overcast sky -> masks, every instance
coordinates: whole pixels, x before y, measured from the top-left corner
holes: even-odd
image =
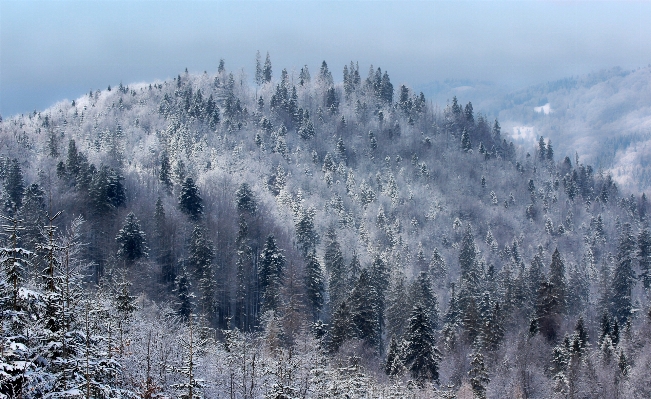
[[[93,89],[104,89],[109,85],[170,78],[187,68],[192,72],[215,71],[221,57],[230,71],[244,69],[253,76],[256,50],[270,53],[274,71],[297,69],[306,64],[316,73],[322,60],[326,60],[337,79],[341,79],[341,68],[351,60],[358,61],[364,78],[370,64],[388,71],[394,85],[404,83],[415,86],[446,79],[481,79],[516,88],[615,66],[631,69],[651,64],[651,2],[487,1],[460,2],[456,1],[357,1],[248,2],[202,1],[0,1],[0,114],[4,116],[43,109],[64,98],[73,99]]]

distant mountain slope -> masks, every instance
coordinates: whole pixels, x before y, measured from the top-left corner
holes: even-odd
[[[274,76],[269,58],[256,72],[256,86],[221,66],[216,73],[182,74],[164,81],[115,86],[0,122],[0,210],[6,235],[0,235],[0,311],[4,353],[0,360],[0,397],[40,397],[22,392],[41,392],[43,397],[194,397],[194,386],[206,397],[451,398],[474,389],[476,396],[546,398],[571,392],[579,397],[648,397],[650,332],[651,248],[648,199],[618,189],[611,176],[574,159],[563,159],[549,145],[516,147],[495,119],[484,117],[478,107],[452,99],[444,108],[432,107],[423,93],[392,84],[388,73],[377,67],[362,79],[357,64],[344,67],[344,81],[335,83],[325,61],[312,77],[305,66],[297,78],[284,70]],[[518,123],[545,120],[532,109],[549,101],[552,119],[558,98],[524,92],[511,98],[511,109],[522,108]],[[612,79],[627,79],[629,74],[613,73],[594,82],[569,81],[539,92],[587,93]],[[60,352],[60,340],[76,345]],[[522,129],[521,136],[534,136],[535,130]]]
[[[615,179],[621,184],[635,191],[643,191],[651,187],[651,84],[651,66],[628,72],[618,68],[596,72],[585,76],[569,78],[534,86],[505,96],[500,106],[499,116],[505,131],[516,132],[519,127],[534,127],[532,135],[524,135],[524,139],[534,141],[541,135],[551,140],[559,156],[569,155],[572,160],[576,151],[588,163],[612,172]]]

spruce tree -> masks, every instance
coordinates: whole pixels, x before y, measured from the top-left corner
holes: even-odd
[[[620,326],[626,324],[632,315],[632,291],[635,280],[635,274],[633,270],[633,259],[635,247],[635,240],[632,234],[630,224],[626,223],[623,226],[618,245],[618,250],[616,258],[616,264],[612,284],[611,313],[617,320]]]
[[[470,382],[472,389],[475,398],[480,399],[486,399],[486,387],[490,380],[484,362],[484,358],[482,352],[476,352],[473,356],[471,363],[471,368],[468,374],[470,378]]]
[[[179,204],[181,211],[185,213],[194,221],[198,221],[203,213],[203,201],[200,195],[198,187],[195,185],[194,181],[191,177],[187,177],[182,185],[179,200]]]
[[[258,274],[258,278],[260,297],[262,304],[262,312],[270,310],[276,310],[280,304],[280,294],[281,282],[285,267],[286,260],[280,248],[278,248],[274,235],[269,235],[266,240],[265,244],[260,255],[260,260]]]
[[[314,250],[309,253],[305,260],[306,261],[305,270],[305,284],[307,293],[307,297],[314,321],[318,320],[324,303],[324,295],[325,287],[323,273]]]
[[[644,228],[639,234],[637,240],[637,259],[639,264],[641,280],[645,289],[651,289],[651,234],[648,229]]]
[[[387,357],[385,363],[385,373],[392,377],[399,377],[406,371],[403,362],[403,355],[398,341],[395,336],[391,336],[389,347],[387,353]]]
[[[567,308],[567,286],[565,274],[565,266],[557,247],[552,256],[552,261],[550,265],[550,269],[549,282],[551,286],[553,295],[557,304],[559,313],[564,314]]]
[[[349,299],[350,303],[352,318],[352,322],[355,328],[356,337],[364,341],[369,347],[378,349],[380,342],[379,328],[378,305],[376,301],[376,292],[371,280],[371,276],[368,270],[363,269]]]
[[[191,280],[190,275],[184,266],[176,280],[176,293],[177,299],[176,303],[179,316],[185,321],[187,321],[191,314],[194,308],[194,295],[191,288]]]
[[[413,309],[411,313],[406,333],[404,348],[404,362],[412,377],[420,383],[429,382],[434,382],[438,383],[439,377],[439,362],[441,357],[438,349],[436,345],[434,333],[431,327],[431,322],[428,317],[426,312],[422,307],[417,305]]]
[[[133,213],[131,211],[127,216],[123,226],[116,236],[116,240],[118,244],[118,251],[116,255],[130,264],[142,258],[148,257],[148,248],[145,239],[145,234],[141,229],[140,223]]]
[[[173,184],[171,177],[171,166],[169,158],[166,150],[161,153],[160,164],[161,162],[159,173],[159,180],[163,187],[165,192],[171,193],[171,191]]]
[[[330,300],[334,307],[340,301],[344,299],[346,295],[346,270],[342,252],[335,231],[331,226],[326,233],[326,240],[327,242],[324,257],[324,265],[329,277],[329,284]]]
[[[329,338],[329,347],[331,352],[337,352],[338,350],[345,341],[356,336],[356,332],[350,307],[347,305],[346,301],[342,301],[336,308],[332,316]]]
[[[461,279],[468,287],[470,291],[474,293],[478,287],[479,281],[479,274],[477,268],[477,250],[470,225],[468,225],[462,239],[460,252],[459,253],[459,262],[461,273]]]
[[[414,281],[411,286],[410,293],[412,304],[412,306],[421,305],[427,314],[431,322],[432,331],[436,331],[438,329],[439,315],[439,309],[437,297],[434,293],[431,281],[428,274],[425,272],[421,272]]]
[[[9,203],[5,205],[7,209],[12,210],[21,208],[23,202],[23,198],[25,194],[25,184],[22,169],[17,159],[14,158],[9,162],[6,173],[4,185],[8,198]]]

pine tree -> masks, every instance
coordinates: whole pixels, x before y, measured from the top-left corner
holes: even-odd
[[[470,225],[468,225],[462,239],[460,252],[459,253],[459,263],[461,271],[461,277],[471,292],[476,292],[479,282],[479,274],[477,268],[477,250]]]
[[[471,363],[471,368],[468,374],[470,378],[470,382],[472,389],[475,398],[480,399],[486,399],[486,387],[490,380],[484,362],[484,358],[481,352],[476,352],[473,356]]]
[[[164,190],[170,194],[173,184],[171,178],[171,167],[169,157],[166,150],[161,153],[160,163],[161,162],[159,174],[159,180],[163,186]]]
[[[461,148],[464,152],[468,152],[472,149],[472,145],[469,134],[468,133],[466,129],[464,128],[462,132],[461,141]]]
[[[431,328],[431,323],[424,309],[420,306],[415,306],[411,313],[405,339],[404,363],[414,379],[421,383],[426,382],[434,382],[438,383],[439,377],[438,367],[440,358],[440,353],[436,345],[434,333]]]
[[[295,226],[296,230],[296,238],[298,245],[303,257],[307,257],[312,251],[316,250],[316,246],[318,241],[318,236],[315,230],[314,225],[315,210],[311,208],[301,210],[299,218]]]
[[[352,323],[355,329],[356,337],[364,341],[370,348],[378,348],[380,343],[379,328],[379,321],[375,289],[372,283],[371,276],[368,270],[363,269],[349,299],[350,303],[352,318]]]
[[[346,267],[344,261],[343,256],[337,237],[335,230],[331,226],[326,233],[326,240],[327,242],[324,257],[324,265],[329,277],[329,284],[330,300],[334,308],[338,302],[344,299],[346,295]]]
[[[192,221],[198,221],[203,213],[203,201],[200,195],[198,187],[195,185],[194,181],[191,177],[187,177],[183,183],[179,198],[179,204],[181,211],[187,214]]]
[[[137,260],[147,257],[148,253],[148,248],[145,239],[145,234],[141,229],[140,223],[133,213],[131,211],[127,216],[124,224],[122,228],[117,234],[116,239],[119,248],[117,254],[121,258],[131,264]]]
[[[257,204],[253,193],[250,187],[247,183],[242,183],[236,192],[236,201],[238,213],[242,214],[246,213],[251,215],[255,214],[257,208]]]
[[[404,294],[409,291],[406,282],[406,278],[401,272],[393,280],[387,295],[387,306],[386,313],[387,335],[389,336],[402,337],[409,316],[409,312],[415,302],[411,300],[410,296]]]
[[[565,267],[557,247],[552,256],[552,261],[550,265],[550,269],[549,282],[553,290],[552,294],[555,298],[555,300],[558,305],[558,310],[560,314],[564,314],[567,308],[567,285],[565,275]]]
[[[307,293],[307,297],[314,321],[318,320],[324,303],[324,293],[325,289],[323,273],[314,250],[306,256],[305,275],[305,284]]]
[[[639,234],[637,240],[637,258],[640,270],[640,279],[641,277],[645,289],[651,289],[651,234],[648,229],[644,228]]]
[[[425,272],[421,272],[412,284],[410,291],[410,294],[412,302],[412,307],[420,305],[427,314],[432,324],[431,325],[433,331],[436,331],[438,327],[439,317],[439,309],[437,297],[435,296],[429,275]]]
[[[267,52],[266,58],[262,71],[262,79],[264,83],[268,83],[271,82],[272,76],[272,65],[270,59],[269,53]]]
[[[201,314],[206,315],[209,320],[213,320],[216,312],[214,299],[215,291],[215,286],[213,272],[213,260],[215,256],[214,246],[211,240],[207,236],[205,229],[197,224],[194,228],[188,243],[188,257],[186,261],[186,267],[189,267],[198,280],[199,297],[198,304]]]
[[[9,163],[6,173],[4,185],[6,193],[7,193],[9,202],[6,206],[8,210],[16,210],[22,207],[23,199],[25,192],[25,184],[22,169],[17,159],[13,158]]]
[[[378,325],[378,336],[381,340],[385,327],[386,294],[389,286],[389,269],[387,263],[380,255],[377,254],[371,266],[370,273],[371,283],[373,287],[373,291],[375,295],[373,299],[376,306]]]
[[[191,314],[194,307],[194,295],[191,289],[191,280],[190,275],[184,266],[176,280],[176,290],[178,313],[184,321],[187,321]]]
[[[632,234],[630,224],[626,223],[622,226],[622,231],[620,236],[616,261],[616,265],[612,282],[611,314],[616,318],[620,325],[625,325],[632,315],[632,290],[635,280],[635,274],[633,270],[633,259],[635,247],[635,240]]]
[[[329,336],[329,347],[331,352],[337,352],[338,350],[345,341],[352,338],[356,335],[355,327],[353,323],[353,319],[350,307],[347,305],[346,301],[342,301],[336,308],[332,316],[332,318]]]
[[[276,310],[280,303],[280,295],[281,282],[285,267],[286,260],[280,248],[278,248],[274,235],[269,235],[267,239],[260,255],[260,261],[258,273],[258,277],[260,296],[262,303],[262,312],[270,310]]]
[[[403,355],[401,349],[395,336],[391,336],[389,347],[387,353],[387,357],[385,363],[385,373],[392,377],[398,377],[402,375],[406,370],[403,363]]]

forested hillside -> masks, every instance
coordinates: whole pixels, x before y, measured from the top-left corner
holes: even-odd
[[[561,159],[543,137],[534,148],[518,148],[503,135],[498,121],[453,98],[443,110],[406,86],[393,85],[386,70],[372,66],[364,73],[354,61],[343,67],[343,82],[335,82],[325,60],[318,71],[281,71],[258,55],[253,85],[243,71],[228,71],[222,61],[216,73],[182,73],[170,80],[108,87],[39,112],[7,118],[0,123],[3,230],[1,255],[2,359],[0,366],[0,397],[39,398],[391,398],[639,398],[650,397],[651,343],[651,242],[647,198],[620,191],[611,176],[582,162],[579,155]]]

